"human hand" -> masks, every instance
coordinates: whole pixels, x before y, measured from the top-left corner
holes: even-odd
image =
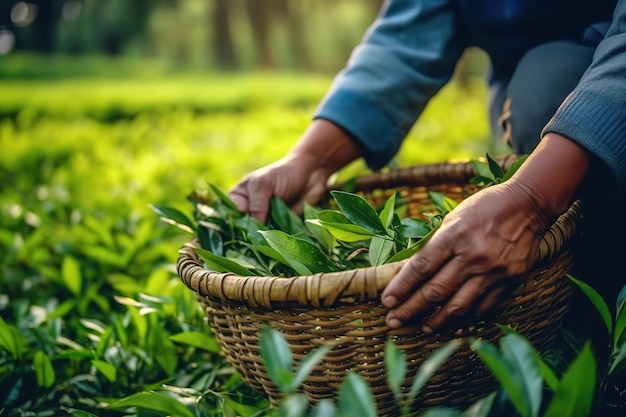
[[[302,154],[298,155],[290,155],[272,164],[252,172],[245,177],[229,192],[229,196],[242,212],[248,213],[263,224],[267,220],[270,198],[275,195],[283,200],[296,212],[301,211],[305,201],[311,204],[316,203],[326,190],[326,182],[330,174],[318,165],[314,156]]]
[[[390,309],[386,319],[389,328],[398,328],[404,320],[434,311],[423,323],[424,332],[429,332],[442,327],[454,319],[470,314],[480,316],[495,306],[504,292],[511,287],[519,285],[519,278],[527,272],[536,260],[541,237],[550,224],[536,203],[536,197],[530,188],[504,183],[489,187],[463,201],[445,217],[439,229],[419,252],[410,258],[388,285],[382,295],[382,303]]]
[[[323,119],[318,119],[311,124],[299,142],[285,157],[274,163],[253,172],[246,176],[229,192],[229,196],[242,212],[248,213],[262,223],[266,222],[271,195],[279,197],[295,211],[301,212],[304,202],[315,204],[326,191],[326,184],[329,177],[345,165],[360,156],[360,150],[355,143],[342,129],[330,122]]]

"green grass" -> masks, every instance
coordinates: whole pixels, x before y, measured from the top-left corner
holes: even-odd
[[[139,78],[134,70],[123,76],[117,68],[111,77],[17,77],[0,79],[0,343],[0,415],[58,415],[60,410],[80,414],[77,409],[104,416],[132,415],[130,404],[138,400],[145,408],[158,399],[172,406],[183,403],[198,416],[221,415],[224,395],[233,403],[260,408],[268,405],[248,391],[236,374],[221,358],[191,292],[180,282],[173,268],[178,249],[190,236],[162,223],[148,207],[151,203],[173,206],[189,212],[188,194],[194,189],[205,188],[208,181],[227,189],[248,172],[278,159],[294,144],[309,122],[315,107],[332,81],[328,77],[303,74],[159,74]],[[443,90],[432,102],[400,152],[398,166],[480,156],[491,147],[486,118],[486,90],[479,79],[463,89],[453,84]],[[155,388],[168,397],[140,396],[115,409],[105,408],[115,400]],[[184,342],[186,332],[201,332],[210,336],[204,348]]]

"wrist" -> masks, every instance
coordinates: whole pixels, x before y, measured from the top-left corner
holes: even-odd
[[[509,186],[513,187],[531,203],[536,207],[537,213],[541,216],[544,223],[550,224],[567,209],[575,197],[578,189],[586,175],[589,165],[589,155],[585,149],[564,136],[554,133],[546,134],[540,143],[517,172],[510,180]]]

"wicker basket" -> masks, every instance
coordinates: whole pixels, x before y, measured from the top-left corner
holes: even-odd
[[[303,384],[302,389],[312,402],[325,398],[333,398],[346,373],[351,370],[361,375],[370,386],[378,405],[379,415],[392,415],[398,411],[391,392],[387,386],[383,358],[384,346],[388,339],[393,339],[410,364],[404,387],[410,387],[416,370],[425,358],[451,339],[474,337],[496,342],[502,333],[496,324],[510,325],[529,339],[542,354],[550,350],[569,305],[573,289],[570,280],[563,278],[572,266],[572,252],[581,216],[578,200],[555,223],[544,237],[534,267],[520,287],[488,318],[437,334],[426,334],[421,331],[419,322],[409,323],[400,329],[390,330],[385,324],[385,308],[379,303],[382,290],[402,266],[402,262],[349,271],[288,278],[266,277],[247,277],[208,271],[193,250],[198,242],[192,241],[180,250],[177,268],[182,281],[194,292],[207,315],[208,323],[218,338],[227,359],[242,375],[246,383],[275,402],[280,398],[280,394],[267,375],[259,354],[259,335],[262,328],[269,326],[279,330],[287,340],[297,361],[322,344],[332,342],[336,345]],[[372,202],[384,201],[395,189],[410,201],[407,216],[420,216],[430,204],[427,190],[436,190],[460,201],[473,191],[468,185],[475,172],[471,164],[463,162],[425,165],[382,172],[360,177],[356,186],[359,193]],[[419,409],[441,406],[464,408],[496,388],[495,380],[465,342],[431,379],[418,396],[415,406]],[[504,168],[510,166],[517,157],[513,155],[498,160]]]

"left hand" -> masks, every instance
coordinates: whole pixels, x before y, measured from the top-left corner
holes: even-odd
[[[508,182],[489,187],[466,199],[445,217],[439,229],[419,252],[411,257],[387,286],[382,295],[382,303],[390,309],[386,319],[389,328],[398,328],[404,320],[420,315],[435,312],[423,321],[423,330],[428,333],[443,326],[453,319],[469,314],[481,315],[495,306],[503,293],[512,285],[517,286],[520,278],[532,267],[538,254],[538,248],[543,234],[549,225],[531,188],[512,184]]]

